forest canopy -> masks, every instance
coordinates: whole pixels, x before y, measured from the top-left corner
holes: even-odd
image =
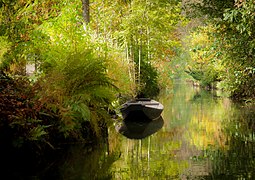
[[[5,110],[1,112],[1,128],[9,131],[1,131],[16,146],[33,143],[37,144],[39,148],[48,147],[55,147],[56,143],[65,139],[86,141],[93,140],[106,135],[105,128],[110,121],[110,115],[118,109],[119,103],[142,93],[147,97],[157,96],[160,90],[171,85],[171,80],[168,75],[171,70],[168,64],[177,54],[177,49],[181,45],[177,29],[186,20],[181,14],[181,2],[177,1],[148,0],[144,1],[139,0],[125,1],[121,0],[111,1],[66,0],[62,1],[56,0],[52,1],[46,0],[31,1],[15,0],[1,0],[0,5],[0,48],[1,96],[0,107]],[[10,110],[11,106],[16,108],[14,117]],[[15,135],[8,135],[15,131]]]

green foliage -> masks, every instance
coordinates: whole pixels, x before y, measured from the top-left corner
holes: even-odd
[[[17,0],[16,3],[3,3],[1,11],[3,18],[1,19],[5,28],[2,34],[8,36],[11,46],[10,50],[5,54],[2,69],[8,70],[14,73],[25,74],[25,64],[30,63],[35,64],[36,70],[39,66],[41,71],[47,72],[48,66],[55,66],[53,62],[66,57],[67,49],[72,49],[71,52],[82,52],[84,47],[98,51],[96,53],[102,56],[116,54],[122,51],[122,57],[118,59],[118,66],[124,63],[126,64],[126,77],[130,76],[128,84],[120,84],[120,87],[128,87],[133,89],[131,74],[132,73],[131,66],[134,64],[130,61],[123,62],[124,55],[123,51],[130,47],[128,56],[137,56],[137,50],[141,49],[143,59],[149,63],[145,66],[151,65],[151,68],[144,67],[143,69],[155,69],[155,64],[161,59],[168,59],[172,57],[168,50],[178,45],[178,40],[173,32],[179,20],[183,20],[180,15],[181,11],[179,1],[169,1],[118,1],[114,2],[102,1],[98,1],[90,4],[91,9],[91,22],[84,32],[82,13],[81,1],[75,1],[71,3],[67,1],[38,1],[26,2]],[[6,31],[10,26],[11,31]],[[61,58],[59,54],[63,54]],[[9,21],[5,20],[9,18]],[[12,12],[17,11],[17,13]]]
[[[38,80],[36,84],[37,88],[37,92],[42,102],[62,119],[58,124],[58,129],[68,137],[82,138],[82,131],[86,132],[84,124],[89,122],[92,131],[99,136],[100,128],[109,117],[107,112],[110,107],[111,103],[115,98],[114,94],[117,89],[109,77],[125,78],[125,73],[124,68],[120,68],[119,64],[125,65],[120,58],[116,59],[115,50],[109,50],[103,39],[99,34],[96,40],[94,31],[89,29],[85,32],[81,23],[82,18],[78,9],[79,3],[75,2],[67,5],[61,8],[61,13],[58,17],[45,21],[34,29],[30,36],[29,45],[27,49],[23,52],[28,61],[36,63],[39,65],[40,72]],[[119,87],[127,87],[119,83],[121,80],[116,83]],[[117,77],[113,71],[121,75]],[[128,84],[128,80],[122,82]],[[111,62],[111,58],[116,61]],[[110,67],[111,63],[115,66]]]
[[[201,17],[207,15],[205,16],[209,16],[211,19],[218,18],[223,18],[223,14],[225,10],[225,9],[234,7],[234,0],[223,0],[225,1],[219,0],[204,0],[196,1],[192,0],[194,1],[185,1],[184,6],[184,8],[188,15],[192,17],[197,17],[197,16]]]
[[[253,25],[254,19],[254,14],[251,13],[255,10],[254,1],[247,1],[243,2],[241,1],[237,1],[234,8],[226,9],[224,13],[224,20],[219,31],[225,35],[221,38],[225,42],[223,47],[227,55],[226,61],[225,62],[228,70],[228,74],[226,76],[226,88],[230,91],[232,96],[236,98],[254,98],[254,92],[255,94],[254,85],[254,72],[253,70],[255,66],[254,59],[255,58],[254,53],[255,53],[254,46],[254,40],[255,30]]]
[[[255,30],[253,25],[254,23],[254,13],[255,7],[254,2],[250,0],[246,1],[231,1],[223,2],[218,0],[210,1],[204,0],[200,5],[200,9],[202,13],[210,14],[209,22],[214,24],[215,31],[209,35],[216,40],[215,49],[222,54],[222,64],[225,69],[221,74],[223,82],[223,86],[225,90],[229,91],[231,96],[238,99],[249,98],[254,98],[254,75],[253,68],[255,67],[254,60],[255,56],[254,45],[254,36]],[[201,10],[204,6],[205,11]]]
[[[44,23],[38,28],[41,32],[49,37],[50,41],[41,45],[46,48],[41,49],[41,64],[40,69],[47,74],[49,69],[55,66],[61,61],[71,54],[75,54],[82,53],[88,49],[95,55],[102,59],[107,59],[108,62],[101,65],[105,67],[101,69],[106,72],[108,76],[115,80],[114,83],[121,91],[126,93],[130,93],[132,85],[128,73],[128,66],[127,62],[123,61],[123,56],[122,49],[113,44],[112,34],[110,34],[111,31],[109,25],[107,20],[97,23],[100,19],[99,15],[101,15],[106,18],[108,17],[104,16],[104,13],[107,13],[108,8],[102,9],[103,13],[97,14],[93,15],[92,22],[85,31],[82,25],[82,18],[81,13],[79,9],[80,1],[69,4],[62,8],[61,11],[62,13],[56,18],[51,20]],[[92,4],[92,8],[100,9],[104,5],[103,1],[102,4]],[[97,30],[94,30],[94,22],[99,26]],[[109,29],[109,31],[106,29],[99,29],[103,26]],[[93,60],[89,66],[93,66]],[[116,20],[114,19],[110,19],[109,21]],[[95,13],[93,10],[91,14]],[[95,20],[99,17],[98,21]],[[110,18],[114,18],[111,15]]]
[[[57,105],[60,110],[63,126],[61,129],[67,134],[73,131],[77,131],[81,128],[84,121],[89,121],[95,129],[94,130],[98,133],[98,128],[101,122],[99,121],[105,122],[109,117],[107,113],[109,106],[114,99],[114,92],[117,88],[112,84],[112,80],[107,76],[106,70],[107,62],[106,60],[96,56],[92,51],[88,50],[81,53],[77,53],[66,57],[65,59],[57,61],[55,65],[49,71],[48,75],[44,79],[42,86],[45,91],[41,92],[41,96],[49,100],[48,104],[52,103]],[[93,116],[92,111],[98,112],[97,116]]]
[[[226,76],[226,78],[223,85],[224,85],[226,89],[230,92],[232,97],[236,99],[246,99],[246,100],[251,98],[253,99],[255,98],[254,94],[255,82],[254,84],[255,73],[255,69],[252,67],[242,67],[238,66],[240,67],[235,67],[235,69],[229,69],[228,76]],[[241,69],[239,70],[236,69]]]
[[[158,77],[158,73],[156,69],[157,68],[152,67],[149,63],[143,62],[141,64],[141,76],[140,74],[141,81],[143,84],[141,86],[140,92],[138,92],[138,94],[140,93],[144,95],[146,97],[152,97],[159,94]]]
[[[110,119],[108,112],[109,104],[113,101],[114,97],[113,92],[116,88],[112,85],[110,80],[103,69],[102,61],[98,59],[86,59],[92,55],[88,52],[89,56],[82,55],[80,58],[87,63],[78,63],[77,56],[71,56],[67,59],[76,64],[71,64],[64,63],[51,69],[52,74],[46,76],[32,86],[26,78],[12,78],[2,73],[0,75],[0,81],[1,85],[0,92],[0,106],[1,110],[0,115],[0,135],[5,138],[4,142],[12,143],[13,147],[20,147],[31,144],[36,146],[41,149],[47,147],[54,148],[56,141],[60,141],[64,139],[70,139],[83,141],[89,139],[96,140],[101,133],[107,120]],[[84,74],[89,70],[85,68],[90,64],[90,60],[97,63],[91,67],[93,76],[90,74]],[[74,75],[71,73],[75,73],[77,77],[75,82],[67,78]],[[70,83],[77,83],[72,87]],[[66,85],[71,89],[65,89]],[[64,65],[69,66],[64,68]],[[75,68],[76,72],[72,70]]]
[[[0,48],[1,46],[0,53],[0,58],[1,60],[4,54],[4,52],[5,54],[9,47],[9,44],[6,37],[2,36],[0,38]]]
[[[1,69],[11,71],[17,74],[25,74],[25,70],[26,60],[31,59],[31,55],[34,56],[31,52],[35,52],[39,50],[37,46],[34,47],[34,44],[32,39],[33,33],[39,33],[33,31],[45,20],[53,17],[58,14],[58,8],[51,8],[56,5],[57,1],[31,1],[27,2],[19,0],[13,1],[3,1],[0,7],[0,15],[1,29],[0,36],[7,37],[8,42],[9,40],[10,47],[3,57],[1,64]],[[59,3],[57,4],[60,6],[63,4]],[[41,55],[37,53],[34,55]]]
[[[173,56],[175,47],[180,45],[176,33],[174,33],[177,23],[183,20],[180,14],[181,13],[180,4],[176,1],[132,1],[128,12],[121,25],[121,31],[117,33],[117,38],[119,41],[120,45],[124,46],[126,51],[127,61],[134,63],[134,76],[133,80],[137,83],[136,93],[142,92],[146,96],[154,96],[158,94],[159,88],[158,72],[161,61],[170,60]]]
[[[191,34],[187,41],[189,41],[190,55],[190,61],[188,62],[188,66],[186,70],[186,72],[190,75],[197,81],[199,81],[202,86],[210,87],[211,88],[213,84],[217,81],[221,80],[221,77],[223,72],[222,59],[221,61],[222,56],[221,55],[215,47],[215,43],[213,39],[210,36],[209,32],[211,33],[216,30],[212,27],[208,26],[199,29]]]
[[[91,11],[91,22],[84,27],[82,15],[82,2],[78,0],[72,1],[46,0],[30,1],[16,0],[14,1],[1,1],[0,8],[0,42],[1,46],[0,53],[0,69],[11,74],[25,75],[27,64],[35,65],[37,73],[31,78],[33,82],[17,80],[13,81],[17,85],[8,87],[3,91],[5,95],[1,102],[4,109],[1,114],[8,127],[15,132],[17,146],[28,141],[52,144],[51,137],[60,138],[78,139],[83,140],[87,137],[94,138],[100,135],[105,127],[109,116],[108,111],[113,109],[112,105],[116,100],[116,94],[120,92],[126,94],[131,95],[135,89],[135,85],[138,81],[138,70],[141,88],[135,90],[144,92],[148,96],[152,96],[158,93],[159,89],[158,80],[161,60],[169,60],[175,55],[174,48],[180,45],[175,29],[180,20],[182,20],[179,1],[104,1],[99,0],[90,4]]]

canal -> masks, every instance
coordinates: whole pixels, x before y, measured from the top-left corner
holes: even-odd
[[[112,179],[255,179],[255,111],[254,107],[246,107],[243,105],[234,103],[229,99],[225,97],[217,91],[209,92],[189,85],[184,83],[175,83],[172,93],[167,93],[161,96],[160,100],[164,105],[165,108],[162,115],[164,122],[163,127],[156,133],[142,140],[131,140],[124,137],[120,137],[120,157],[111,165]]]
[[[209,92],[192,86],[185,83],[176,83],[171,91],[164,93],[159,97],[159,101],[163,104],[165,108],[162,114],[162,120],[159,125],[152,125],[158,127],[153,134],[142,139],[130,139],[116,131],[117,121],[113,127],[109,128],[109,135],[108,142],[99,147],[86,149],[79,145],[74,146],[64,155],[62,159],[49,164],[49,166],[39,173],[27,175],[27,179],[113,179],[205,179],[255,179],[255,111],[254,107],[242,104],[234,103],[229,99],[216,91]]]

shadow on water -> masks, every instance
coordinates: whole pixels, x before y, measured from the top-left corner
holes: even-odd
[[[51,180],[49,179],[59,180],[98,179],[112,179],[109,170],[113,162],[114,162],[118,159],[120,154],[117,151],[109,153],[108,148],[108,144],[97,146],[90,147],[79,144],[68,145],[68,146],[62,150],[57,151],[54,155],[46,157],[38,161],[32,157],[28,154],[19,152],[19,154],[4,154],[5,159],[1,158],[1,164],[0,177],[1,179],[30,180]]]
[[[162,116],[161,116],[158,118],[153,120],[149,119],[145,116],[129,116],[122,122],[118,123],[116,126],[116,130],[121,134],[130,139],[142,139],[147,137],[155,133],[160,130],[163,126],[164,122]]]

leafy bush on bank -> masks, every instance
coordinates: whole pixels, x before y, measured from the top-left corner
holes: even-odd
[[[86,119],[82,116],[78,118],[78,114],[81,113],[81,109],[86,105],[77,108],[79,101],[75,101],[80,97],[74,97],[69,100],[73,102],[72,107],[70,106],[63,107],[65,103],[61,104],[54,100],[55,98],[51,96],[51,104],[50,101],[50,97],[48,96],[49,99],[43,97],[39,98],[39,92],[43,92],[42,85],[37,84],[31,85],[27,78],[21,77],[11,77],[2,72],[0,74],[0,122],[0,143],[7,148],[13,148],[30,147],[37,152],[42,152],[46,149],[56,149],[61,143],[80,142],[88,143],[95,142],[101,137],[105,136],[105,119],[101,119],[97,123],[96,129],[95,124],[91,123],[90,119]],[[89,109],[91,116],[96,116],[96,109],[93,107],[89,107]],[[107,109],[101,108],[101,112],[107,113]],[[101,117],[99,112],[98,118],[102,118]],[[57,95],[52,93],[49,95]],[[62,96],[62,98],[68,98]],[[68,118],[71,120],[68,122]],[[70,127],[72,123],[72,129]]]

